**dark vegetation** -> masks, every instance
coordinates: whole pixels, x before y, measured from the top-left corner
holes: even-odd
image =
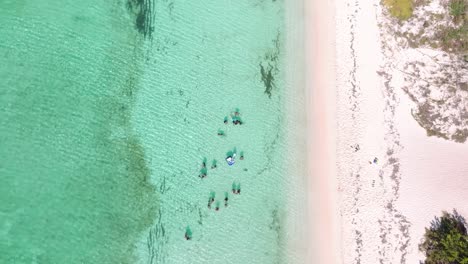
[[[270,99],[272,95],[272,90],[275,86],[275,75],[279,73],[278,65],[279,61],[280,49],[281,49],[280,44],[280,38],[281,36],[279,30],[276,37],[273,41],[274,46],[267,51],[263,57],[263,62],[260,63],[260,67],[261,79],[265,87],[264,93],[268,95]]]
[[[391,15],[401,20],[405,20],[410,18],[412,16],[413,8],[413,0],[384,0],[383,2],[387,7]]]
[[[426,258],[424,264],[468,264],[468,244],[467,225],[465,219],[454,210],[453,213],[443,212],[441,217],[436,217],[431,223],[430,227],[426,229],[422,243],[419,245],[419,249],[423,252]]]
[[[154,31],[154,7],[155,5],[154,0],[127,0],[127,9],[132,12],[135,17],[135,26],[136,30],[146,38],[151,38]]]
[[[262,64],[260,64],[261,78],[262,82],[263,82],[265,87],[265,91],[264,92],[271,98],[271,93],[274,83],[273,85],[274,78],[273,73],[272,75],[273,67],[270,65],[268,65],[266,69]]]
[[[442,37],[443,45],[451,48],[457,52],[462,53],[466,56],[468,52],[468,17],[467,13],[468,9],[468,0],[451,0],[448,7],[454,23],[457,26],[449,29]]]
[[[447,19],[445,16],[437,14],[428,14],[420,19],[424,19],[423,27],[419,34],[405,33],[403,35],[408,41],[409,45],[414,48],[427,45],[433,48],[439,48],[447,52],[468,57],[468,17],[467,13],[468,7],[468,0],[448,0],[446,7],[453,22],[453,26],[446,26],[430,27],[435,22]],[[387,8],[392,16],[399,19],[401,21],[408,20],[414,17],[413,10],[417,7],[428,4],[431,1],[419,0],[383,0],[383,3]],[[435,32],[434,37],[427,37],[422,35],[428,30],[434,30]]]
[[[450,0],[447,7],[450,15],[454,24],[454,27],[440,28],[436,34],[435,33],[436,40],[439,40],[442,49],[449,52],[466,56],[468,52],[468,16],[467,18],[468,0]]]
[[[468,4],[467,4],[466,0],[451,0],[449,4],[450,14],[453,16],[455,24],[461,20],[465,20],[467,15],[466,13]]]

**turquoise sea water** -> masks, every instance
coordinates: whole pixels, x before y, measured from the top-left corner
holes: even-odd
[[[222,0],[190,1],[167,0],[93,1],[3,1],[0,7],[0,139],[0,263],[285,263],[284,220],[286,216],[287,150],[285,121],[284,58],[285,29],[283,1]],[[228,166],[224,160],[228,152],[235,149],[237,153],[236,165]],[[238,107],[243,125],[233,125],[230,118]],[[203,158],[207,158],[207,177],[202,180],[199,176]],[[232,183],[241,184],[241,194],[232,194]],[[191,241],[183,238],[187,229],[191,230]],[[211,194],[215,199],[210,210],[207,205]],[[213,159],[217,160],[217,168],[211,169]],[[228,207],[224,205],[225,192],[228,196]],[[229,124],[222,123],[227,115]],[[216,135],[221,129],[224,136]]]

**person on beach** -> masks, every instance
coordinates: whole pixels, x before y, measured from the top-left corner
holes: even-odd
[[[220,202],[218,200],[216,203],[215,211],[219,211],[220,206]]]
[[[217,168],[217,160],[215,159],[213,159],[211,167],[211,169]]]
[[[206,166],[207,159],[205,158],[203,158],[202,164],[202,168],[205,168]]]
[[[236,190],[236,194],[240,194],[241,192],[241,185],[240,182],[237,186]]]
[[[226,115],[224,118],[224,124],[228,124],[228,118]]]
[[[242,150],[240,153],[240,160],[243,160],[244,158],[244,153]]]

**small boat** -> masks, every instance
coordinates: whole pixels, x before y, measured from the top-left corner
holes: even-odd
[[[228,156],[226,159],[227,162],[229,166],[231,166],[235,164],[235,158],[236,154],[231,155],[233,156]]]

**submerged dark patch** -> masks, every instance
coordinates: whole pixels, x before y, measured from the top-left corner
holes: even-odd
[[[127,9],[132,12],[135,17],[135,27],[139,33],[143,35],[146,38],[151,38],[154,31],[154,7],[155,5],[154,0],[127,0]]]
[[[260,65],[261,79],[264,84],[265,88],[264,94],[265,92],[271,99],[271,91],[273,87],[274,83],[273,84],[274,78],[272,72],[273,68],[269,63],[266,68],[261,64]]]
[[[278,31],[276,38],[272,41],[274,46],[267,51],[263,57],[263,61],[258,65],[260,66],[261,80],[265,88],[264,93],[268,95],[270,99],[272,95],[272,91],[275,86],[275,75],[277,75],[279,71],[278,67],[280,51],[281,47],[280,46],[280,32]]]

